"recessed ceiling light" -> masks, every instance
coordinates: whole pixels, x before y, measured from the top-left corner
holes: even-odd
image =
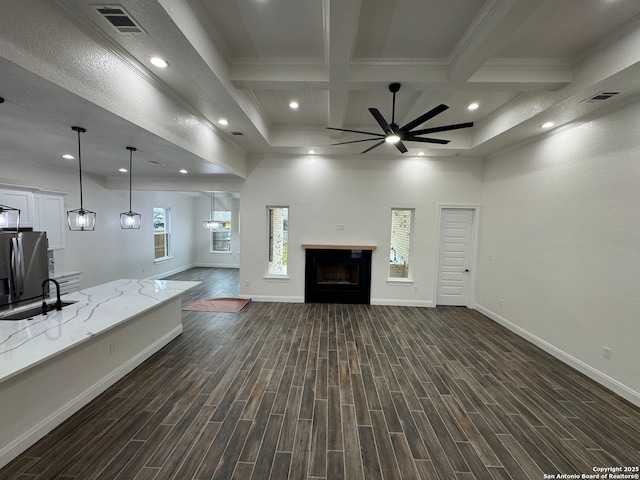
[[[118,171],[124,173],[128,172],[129,171],[125,168],[119,168]]]
[[[185,174],[189,172],[185,169],[181,169],[180,171],[179,169],[179,173]]]
[[[299,106],[298,102],[294,100],[295,101],[291,101],[289,105],[291,109],[295,109],[294,110],[299,108]]]
[[[314,149],[309,149],[308,152],[308,154],[314,154],[316,153]]]
[[[151,57],[149,60],[151,64],[152,64],[157,67],[162,68],[166,68],[170,65],[167,61],[160,57]]]
[[[76,158],[73,155],[69,154],[65,154],[61,156],[63,157],[62,158],[69,160],[72,160]]]
[[[467,109],[472,111],[477,109],[479,108],[479,104],[475,102],[468,105]]]
[[[224,118],[222,118],[218,120],[218,123],[223,126],[229,125],[229,121]]]
[[[542,124],[541,127],[547,129],[552,127],[556,124],[554,123],[549,121]]]
[[[419,151],[418,154],[420,156],[424,156],[424,152],[423,151]]]

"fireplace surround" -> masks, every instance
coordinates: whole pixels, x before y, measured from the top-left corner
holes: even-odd
[[[305,303],[333,303],[370,304],[371,272],[371,265],[372,251],[376,247],[366,246],[338,246],[316,245],[302,245],[306,250],[305,277]]]

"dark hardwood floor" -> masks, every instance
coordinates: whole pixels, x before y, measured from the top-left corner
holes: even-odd
[[[419,308],[359,305],[250,303],[238,313],[183,312],[184,333],[166,347],[0,471],[0,479],[239,479],[339,479],[542,480],[545,474],[594,474],[593,467],[636,467],[640,462],[640,410],[477,312],[457,307]],[[184,303],[213,296],[238,296],[237,270],[193,269],[170,278],[204,282],[184,297]]]

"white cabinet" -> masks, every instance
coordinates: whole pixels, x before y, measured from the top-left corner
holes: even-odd
[[[53,279],[57,280],[60,286],[60,291],[61,295],[81,290],[80,289],[80,277],[83,272],[68,272],[70,273],[65,273],[54,275]],[[49,287],[54,289],[50,291],[50,295],[52,299],[55,294],[55,288],[52,286]]]
[[[32,190],[20,189],[14,189],[0,188],[0,204],[21,210],[20,211],[20,227],[33,227],[35,218],[34,205],[34,195]]]
[[[43,231],[47,232],[48,246],[49,250],[61,249],[65,247],[66,215],[64,200],[66,193],[43,190],[33,187],[4,184],[0,184],[0,204],[20,209],[20,228],[31,228],[36,231]]]
[[[48,246],[50,250],[65,248],[65,238],[66,226],[65,219],[64,194],[53,192],[37,192],[34,196],[35,209],[37,213],[37,221],[33,228],[38,231],[43,231],[47,232]]]

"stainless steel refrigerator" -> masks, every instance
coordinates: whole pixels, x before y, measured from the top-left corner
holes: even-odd
[[[0,232],[0,310],[13,307],[33,301],[42,299],[42,283],[48,276],[48,264],[46,232],[25,231],[16,233]],[[45,285],[45,293],[48,294],[49,290],[48,285]]]

